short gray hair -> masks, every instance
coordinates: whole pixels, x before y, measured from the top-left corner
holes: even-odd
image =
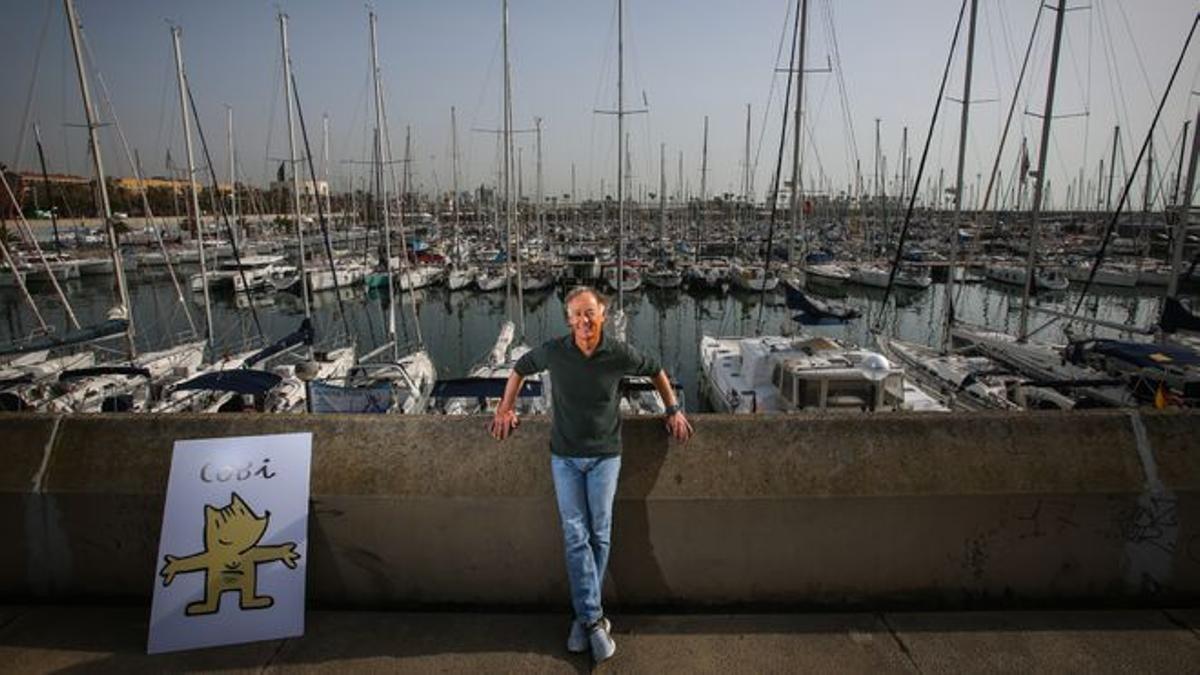
[[[608,305],[608,298],[591,286],[583,285],[579,285],[572,288],[567,294],[563,302],[564,312],[571,301],[580,296],[586,294],[591,294],[602,308],[606,309]]]

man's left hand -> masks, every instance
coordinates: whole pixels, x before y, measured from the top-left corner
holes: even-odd
[[[665,422],[668,433],[671,437],[681,442],[687,442],[694,433],[694,429],[682,411],[678,411],[666,417]]]

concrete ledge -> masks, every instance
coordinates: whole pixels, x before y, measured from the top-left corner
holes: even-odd
[[[1062,602],[1158,605],[1200,596],[1200,461],[1195,450],[1200,413],[1099,411],[1070,413],[768,417],[700,416],[695,439],[687,447],[670,444],[658,420],[627,419],[609,591],[624,606],[1019,606]],[[526,419],[516,437],[499,444],[486,435],[484,418],[220,415],[110,415],[50,417],[5,414],[0,420],[5,459],[0,472],[0,526],[13,547],[0,547],[0,599],[66,601],[146,598],[150,592],[172,443],[178,439],[314,431],[313,517],[310,521],[309,595],[316,606],[370,608],[448,605],[561,607],[567,599],[558,524],[549,472],[547,419]]]

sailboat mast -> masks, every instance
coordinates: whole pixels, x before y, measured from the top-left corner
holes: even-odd
[[[545,246],[545,215],[543,209],[544,204],[543,187],[542,154],[542,137],[541,133],[542,117],[535,117],[536,143],[537,162],[536,165],[536,203],[535,210],[538,227],[538,233],[543,242],[543,246]]]
[[[124,309],[127,321],[126,338],[127,353],[131,360],[136,356],[134,319],[111,210],[97,134],[98,125],[92,104],[81,52],[78,21],[75,11],[73,0],[64,0],[68,21],[73,52],[88,129],[90,151],[96,175],[98,193],[106,230],[118,293],[118,299]]]
[[[709,119],[707,114],[704,119],[704,126],[702,148],[702,158],[699,203],[696,255],[697,262],[701,255],[703,245],[705,217],[706,193],[707,159],[708,137],[708,125]]]
[[[229,168],[229,174],[231,198],[231,207],[235,244],[241,243],[237,240],[241,232],[241,227],[239,215],[239,206],[237,194],[236,157],[234,143],[233,110],[232,106],[226,106],[227,114],[227,133]]]
[[[751,125],[751,104],[746,104],[746,115],[745,136],[743,162],[743,170],[742,193],[743,201],[748,201],[750,196],[750,159]]]
[[[1114,126],[1112,148],[1110,162],[1110,168],[1104,203],[1105,203],[1105,213],[1111,213],[1112,207],[1111,202],[1115,176],[1116,163],[1119,144],[1119,125]]]
[[[46,208],[49,212],[54,236],[56,252],[62,254],[62,247],[57,222],[57,212],[52,203],[51,190],[46,165],[44,151],[41,139],[39,124],[33,124],[35,140],[43,181],[43,186],[45,191],[47,204]]]
[[[1049,144],[1058,66],[1062,35],[1066,11],[1066,0],[1059,0],[1057,10],[1053,47],[1047,88],[1046,107],[1044,111],[1037,170],[1035,178],[1033,202],[1031,206],[1030,238],[1026,266],[1026,278],[1022,293],[1022,301],[1019,328],[1019,340],[1023,342],[1028,339],[1028,321],[1030,294],[1035,282],[1036,257],[1039,244],[1039,219],[1045,182],[1044,174]]]
[[[187,86],[184,73],[181,52],[181,28],[172,25],[171,30],[175,59],[186,153],[186,167],[190,198],[189,205],[196,230],[205,312],[206,341],[211,350],[214,337],[211,310],[211,302],[204,239],[204,230],[200,212],[198,190],[195,179],[194,153],[191,136],[191,123],[187,103]]]
[[[623,67],[623,0],[617,0],[618,12],[618,103],[617,116],[618,120],[617,147],[617,190],[618,212],[618,259],[617,282],[618,298],[617,307],[623,311],[625,250],[625,206],[623,192],[624,183],[623,176],[623,154],[622,149],[625,141],[624,126]]]
[[[517,298],[519,306],[516,311],[520,339],[525,335],[523,296],[521,292],[519,274],[520,270],[519,251],[519,244],[514,248],[514,230],[515,230],[512,169],[514,160],[512,132],[511,77],[511,66],[509,56],[509,23],[508,0],[503,0],[503,12],[502,35],[504,66],[503,119],[503,177],[505,208],[506,264],[515,264],[518,275],[516,287]],[[506,303],[511,318],[513,314],[512,299],[514,288],[513,276],[506,271]]]
[[[423,346],[423,337],[421,331],[415,295],[416,288],[414,283],[417,279],[409,267],[409,241],[405,225],[404,204],[409,194],[413,192],[411,170],[412,161],[411,144],[411,126],[406,124],[405,145],[405,152],[403,161],[402,186],[398,224],[400,229],[401,247],[400,265],[402,277],[408,281],[408,294],[411,312],[413,317],[414,329],[418,343]]]
[[[1168,283],[1167,298],[1175,298],[1178,291],[1179,278],[1182,271],[1183,250],[1186,242],[1186,233],[1189,222],[1196,177],[1197,157],[1200,152],[1200,111],[1198,111],[1193,131],[1191,151],[1188,165],[1186,186],[1172,237],[1172,248],[1171,275]]]
[[[287,28],[287,15],[281,12],[279,16],[287,117],[289,152],[289,164],[292,170],[292,178],[293,216],[298,243],[298,266],[305,317],[311,319],[312,314],[306,267],[304,232],[301,219],[301,207],[298,172],[296,168],[296,154],[293,112],[294,102],[292,90],[291,67]],[[308,358],[312,358],[312,345],[308,346]]]
[[[667,220],[666,209],[666,185],[665,162],[665,143],[660,143],[660,177],[659,200],[659,233],[660,259],[663,252],[662,247],[666,245],[666,224]]]
[[[950,347],[951,327],[954,320],[954,297],[955,275],[959,243],[959,220],[961,215],[963,198],[963,180],[971,93],[973,56],[975,41],[977,8],[978,0],[971,0],[967,48],[965,67],[959,143],[956,172],[954,211],[951,219],[949,255],[944,301],[944,322],[942,338],[942,352],[948,352]]]
[[[460,256],[460,242],[459,238],[460,228],[460,217],[458,204],[459,196],[459,181],[457,132],[455,107],[451,105],[452,145],[452,187],[453,191],[451,205],[453,210],[454,226],[453,242],[454,248],[451,258],[452,266],[457,269]]]
[[[789,238],[789,263],[794,260],[794,243],[798,232],[803,237],[804,229],[802,202],[802,173],[801,154],[803,133],[802,118],[802,109],[805,62],[808,0],[800,0],[799,8],[800,14],[800,30],[799,34],[796,79],[797,83],[794,113],[791,205],[791,230]],[[771,256],[771,251],[767,251],[767,256]]]
[[[324,197],[325,207],[325,211],[332,217],[331,201],[329,186],[329,119],[326,113],[322,118],[323,123],[322,152],[322,177],[326,186]],[[321,198],[320,194],[314,194],[315,198]],[[315,192],[317,186],[313,186]]]
[[[383,119],[382,100],[382,88],[378,60],[376,30],[376,15],[369,11],[369,18],[372,74],[374,91],[376,132],[374,136],[375,142],[374,154],[378,163],[376,169],[379,195],[382,205],[384,257],[388,288],[388,338],[391,343],[391,350],[394,361],[398,358],[398,350],[396,328],[396,310],[394,272],[391,261],[390,208],[386,181],[382,179],[382,168],[387,161],[382,140]]]

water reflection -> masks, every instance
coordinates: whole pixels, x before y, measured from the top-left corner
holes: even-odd
[[[838,300],[858,310],[862,317],[835,325],[800,325],[781,292],[711,292],[698,295],[686,290],[649,288],[624,295],[629,340],[658,357],[684,388],[688,408],[700,408],[698,339],[703,335],[795,334],[802,331],[870,345],[870,327],[879,322],[886,333],[932,345],[940,341],[945,298],[941,284],[925,290],[895,289],[884,308],[882,290],[813,280],[806,287],[814,295]],[[449,291],[445,287],[431,287],[396,296],[396,330],[401,344],[417,342],[414,303],[422,338],[442,377],[461,377],[491,349],[501,322],[515,309],[516,294]],[[351,287],[311,294],[318,345],[324,349],[353,342],[361,354],[385,343],[390,299],[387,290]],[[263,293],[248,297],[214,292],[212,311],[217,352],[232,351],[249,342],[275,339],[294,330],[303,314],[303,299],[293,293]],[[134,273],[131,293],[140,349],[160,349],[188,330],[187,315],[163,269],[145,269]],[[1019,323],[1020,288],[972,282],[956,285],[955,316],[965,321],[1015,333]],[[1160,310],[1160,290],[1098,288],[1084,300],[1080,314],[1132,328],[1153,324]],[[525,343],[533,345],[567,332],[562,304],[566,288],[525,293]],[[115,303],[109,277],[70,282],[64,286],[81,324],[98,323]],[[37,323],[16,289],[0,288],[0,340],[29,335]],[[33,288],[40,311],[50,324],[65,327],[65,311],[49,286]],[[1037,294],[1035,305],[1069,313],[1078,301],[1078,288],[1052,295]],[[183,289],[185,305],[200,332],[204,329],[203,294]],[[1077,324],[1074,336],[1120,336],[1119,331]],[[1037,335],[1043,340],[1064,340],[1064,322],[1059,321]],[[1032,312],[1030,327],[1040,327],[1053,317]],[[347,335],[339,311],[339,299],[351,334]],[[261,337],[253,317],[257,314]]]

